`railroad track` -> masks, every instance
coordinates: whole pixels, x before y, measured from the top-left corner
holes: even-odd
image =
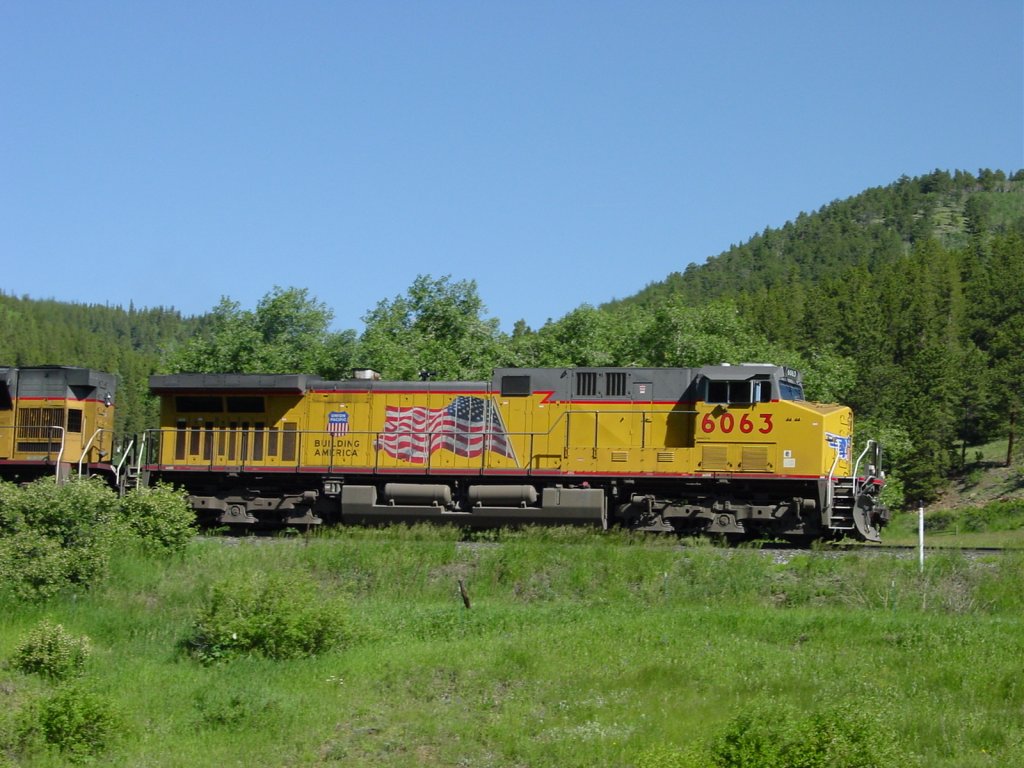
[[[680,542],[680,549],[699,548],[703,549],[712,548],[724,553],[747,551],[759,551],[771,554],[782,561],[801,554],[810,555],[833,556],[848,554],[871,556],[891,555],[901,557],[917,557],[919,552],[918,545],[894,544],[874,544],[834,542],[811,547],[805,545],[780,542],[758,542],[734,546],[706,544],[694,545]],[[270,543],[305,539],[302,533],[284,536],[278,531],[247,531],[240,535],[224,532],[205,532],[196,537],[202,540],[218,540],[227,544],[256,543]],[[943,554],[957,553],[969,558],[975,558],[1024,551],[1019,548],[936,546],[925,544],[925,558]],[[501,546],[501,541],[478,541],[472,540],[456,542],[456,546],[471,549]]]
[[[879,544],[848,544],[836,543],[828,546],[811,548],[796,546],[785,546],[765,545],[760,549],[771,554],[780,562],[785,562],[792,557],[801,554],[805,555],[834,556],[851,554],[868,557],[878,557],[887,556],[910,559],[919,557],[920,549],[915,545]],[[1018,548],[981,547],[932,546],[925,545],[925,560],[941,555],[958,554],[971,560],[1022,551]]]

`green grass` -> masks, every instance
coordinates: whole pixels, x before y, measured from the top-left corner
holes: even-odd
[[[1024,530],[973,532],[955,528],[943,532],[925,531],[925,549],[944,549],[987,548],[1024,550]],[[886,544],[901,546],[919,546],[919,537],[916,513],[905,513],[897,517],[893,525],[884,530],[883,539]]]
[[[963,505],[952,509],[940,508],[924,510],[924,529],[925,546],[935,548],[992,547],[1007,549],[1024,549],[1024,498],[1006,498],[973,505]],[[883,539],[888,544],[917,545],[920,541],[920,511],[896,514],[884,532]]]
[[[74,636],[88,636],[92,651],[79,682],[112,703],[121,734],[97,761],[114,766],[597,766],[712,765],[712,747],[750,711],[784,712],[790,734],[837,711],[869,732],[862,738],[898,750],[898,765],[977,766],[1021,764],[1024,759],[1024,609],[1024,559],[1010,554],[975,564],[953,555],[932,555],[921,575],[914,560],[820,553],[779,562],[767,552],[677,546],[671,538],[548,529],[465,543],[450,529],[343,530],[310,539],[241,542],[197,541],[178,559],[152,559],[130,552],[115,557],[111,577],[88,594],[64,594],[34,607],[7,600],[0,635],[0,658],[6,660],[42,618],[61,623]],[[214,585],[270,574],[300,573],[345,605],[343,642],[320,656],[279,661],[255,657],[204,666],[177,649]],[[42,744],[18,744],[16,719],[32,700],[47,695],[53,684],[7,667],[0,671],[0,739],[13,765],[64,766],[68,756]],[[466,585],[473,607],[464,609],[457,580]],[[686,763],[688,748],[703,762]]]

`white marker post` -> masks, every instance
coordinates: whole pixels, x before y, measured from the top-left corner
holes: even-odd
[[[924,512],[923,501],[919,503],[919,523],[918,527],[919,531],[919,570],[923,573],[924,567],[925,552],[924,547]]]

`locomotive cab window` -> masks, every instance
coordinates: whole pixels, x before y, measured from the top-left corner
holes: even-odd
[[[176,408],[179,413],[217,413],[222,411],[222,399],[217,396],[177,396],[175,399]]]
[[[802,386],[784,380],[779,382],[780,394],[781,399],[786,400],[793,400],[800,401],[804,400],[804,396]]]
[[[705,401],[709,403],[749,405],[755,402],[771,402],[771,382],[767,380],[725,381],[717,381],[709,380],[707,384]]]
[[[756,380],[752,382],[752,402],[759,402],[764,403],[771,402],[772,398],[772,389],[771,382],[766,380]]]
[[[264,412],[264,401],[262,396],[230,396],[226,398],[227,400],[227,411],[230,413],[260,413]]]
[[[67,431],[70,433],[82,433],[83,418],[83,414],[81,409],[69,409],[67,415]]]

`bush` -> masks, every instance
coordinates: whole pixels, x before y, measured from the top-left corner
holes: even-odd
[[[152,553],[181,553],[195,535],[195,514],[186,501],[186,495],[168,485],[160,484],[152,488],[142,487],[131,491],[122,498],[120,504],[120,514],[127,528],[139,539],[146,550]]]
[[[21,743],[27,747],[38,741],[58,749],[72,762],[83,761],[101,754],[109,748],[118,732],[121,724],[113,706],[105,696],[74,685],[61,688],[51,695],[38,701],[21,712]]]
[[[723,768],[761,768],[765,766],[783,766],[790,768],[905,768],[917,764],[913,757],[902,753],[897,744],[895,735],[876,705],[850,702],[807,714],[777,702],[767,702],[746,709],[731,720],[711,743],[709,764]]]
[[[880,705],[869,702],[850,702],[807,713],[801,712],[789,704],[773,701],[760,701],[748,706],[730,720],[705,744],[692,744],[682,749],[659,744],[647,748],[637,756],[636,768],[909,768],[920,764],[915,756],[906,754],[898,747],[896,735]]]
[[[69,553],[56,541],[31,530],[24,530],[0,538],[0,582],[16,599],[27,602],[40,601],[50,598],[67,584]]]
[[[1,517],[6,533],[29,528],[69,546],[87,540],[87,535],[98,525],[106,527],[115,522],[117,503],[116,495],[100,478],[76,479],[58,486],[52,478],[42,478],[20,488],[7,482],[0,496]]]
[[[1024,527],[1024,499],[1010,499],[990,502],[980,509],[969,509],[964,512],[965,526],[973,526],[981,529],[996,530],[1013,530]]]
[[[339,642],[343,633],[343,608],[338,600],[324,599],[315,583],[303,576],[269,575],[257,573],[244,580],[235,579],[215,585],[193,624],[191,633],[181,642],[184,649],[196,658],[207,663],[248,655],[262,656],[273,659],[287,659],[314,655],[329,649]]]
[[[89,587],[106,574],[112,549],[122,532],[117,513],[118,500],[114,492],[99,479],[77,480],[59,486],[50,478],[43,478],[21,488],[8,483],[0,483],[0,575],[6,587],[20,599],[37,600],[49,598],[66,585]]]
[[[1024,526],[1024,500],[1012,499],[993,501],[985,505],[932,511],[927,513],[925,519],[925,529],[936,532],[958,530],[964,532],[990,532],[1019,529]]]
[[[951,510],[939,510],[926,514],[924,522],[925,531],[939,532],[948,530],[954,527],[958,517],[957,513]]]
[[[44,620],[31,631],[25,641],[17,647],[11,661],[13,667],[26,674],[36,674],[55,680],[64,680],[81,674],[90,653],[89,640],[85,637],[76,638],[71,635],[59,624],[51,624],[48,620]]]

